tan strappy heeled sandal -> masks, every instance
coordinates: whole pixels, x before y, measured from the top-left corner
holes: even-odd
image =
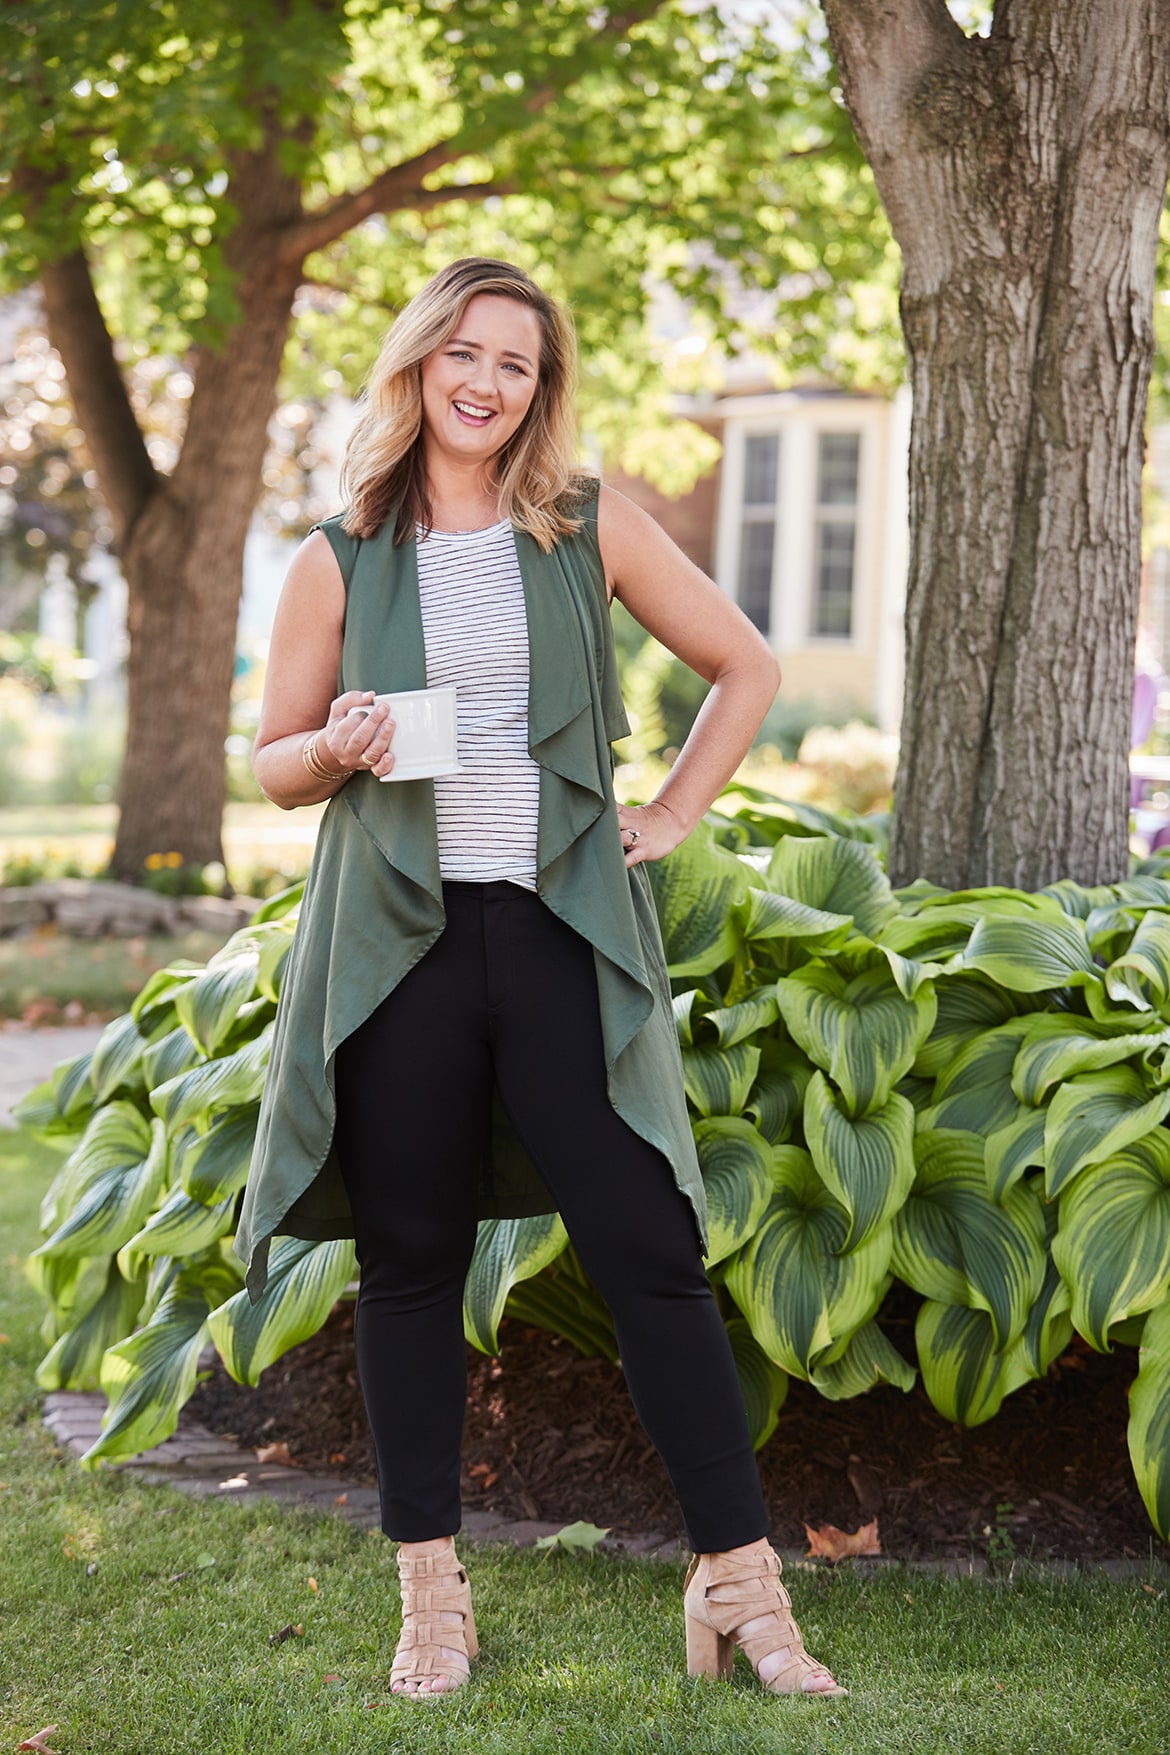
[[[397,1561],[401,1586],[403,1623],[391,1671],[390,1689],[393,1694],[430,1698],[454,1691],[468,1679],[470,1664],[479,1650],[467,1572],[456,1556],[453,1540],[446,1551],[417,1558],[399,1553]],[[428,1688],[406,1689],[405,1683],[426,1681],[445,1676],[448,1686],[441,1690]],[[444,1612],[460,1616],[460,1620],[444,1620]]]
[[[790,1595],[780,1581],[780,1557],[771,1548],[748,1555],[720,1553],[694,1556],[686,1573],[684,1601],[688,1674],[730,1679],[736,1644],[742,1649],[759,1677],[759,1664],[770,1654],[787,1651],[786,1659],[776,1674],[762,1683],[772,1693],[841,1696],[850,1692],[836,1683],[827,1668],[806,1653],[800,1631],[792,1616]],[[771,1622],[743,1637],[739,1630],[746,1624],[768,1615]],[[809,1687],[810,1681],[828,1675],[832,1687]]]

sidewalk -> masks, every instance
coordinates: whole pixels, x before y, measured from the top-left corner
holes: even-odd
[[[25,1095],[48,1077],[59,1062],[71,1059],[95,1046],[102,1033],[102,1025],[55,1026],[35,1029],[11,1024],[0,1029],[0,1127],[13,1128],[16,1124],[11,1113],[12,1107]]]

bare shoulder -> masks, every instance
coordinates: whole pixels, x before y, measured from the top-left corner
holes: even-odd
[[[345,619],[345,587],[338,560],[326,535],[320,530],[315,530],[300,544],[293,557],[282,590],[277,617],[286,621],[293,619],[298,623],[318,622],[328,626],[339,626]]]

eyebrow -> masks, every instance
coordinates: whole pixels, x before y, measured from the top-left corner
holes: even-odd
[[[452,346],[460,346],[471,349],[482,351],[482,344],[469,340],[455,337],[447,345]],[[533,362],[527,355],[513,350],[502,350],[504,357],[514,358],[521,361],[533,368]]]

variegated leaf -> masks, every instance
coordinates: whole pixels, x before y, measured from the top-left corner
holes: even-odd
[[[1114,1001],[1131,1004],[1142,1012],[1152,1008],[1165,1013],[1170,1002],[1170,915],[1155,910],[1144,913],[1125,952],[1111,963],[1105,974],[1106,992]]]
[[[101,1105],[124,1086],[139,1091],[145,1089],[142,1066],[146,1043],[132,1014],[127,1013],[108,1024],[93,1052],[90,1073],[94,1088],[95,1101]]]
[[[237,943],[234,939],[209,961],[204,971],[177,991],[175,1001],[178,1018],[205,1055],[214,1055],[230,1032],[243,1005],[254,997],[259,963],[259,947],[253,937],[247,936]]]
[[[293,933],[289,926],[282,922],[254,929],[259,948],[259,962],[257,972],[257,986],[262,995],[273,1001],[279,1000],[289,956],[293,945]]]
[[[152,1040],[143,1052],[142,1066],[146,1087],[152,1094],[161,1086],[203,1061],[203,1054],[183,1024],[179,1024],[165,1034]]]
[[[1152,1052],[1165,1038],[1165,1032],[1137,1031],[1123,1034],[1111,1033],[1091,1020],[1056,1014],[1042,1014],[1030,1020],[1026,1036],[1019,1049],[1012,1073],[1012,1087],[1020,1101],[1035,1105],[1043,1101],[1052,1087],[1077,1074],[1097,1070]]]
[[[669,856],[646,865],[663,938],[667,964],[672,978],[707,974],[732,958],[741,939],[734,907],[746,894],[751,873],[735,856],[715,844],[710,825],[703,821]]]
[[[980,970],[1009,990],[1020,992],[1044,992],[1064,987],[1099,983],[1103,972],[1093,960],[1083,922],[1061,914],[1054,918],[985,916],[975,927],[960,960],[963,967]]]
[[[208,1305],[202,1294],[179,1274],[145,1327],[108,1350],[102,1362],[101,1383],[109,1404],[99,1439],[81,1457],[82,1467],[95,1467],[99,1460],[115,1461],[138,1455],[164,1441],[176,1430],[180,1410],[195,1389],[199,1356],[207,1338]]]
[[[174,1007],[178,991],[185,984],[198,976],[200,969],[197,964],[182,961],[156,971],[150,975],[131,1003],[130,1010],[141,1033],[147,1037],[155,1037],[166,1022],[172,1028],[175,1016]]]
[[[60,1335],[37,1369],[37,1384],[44,1390],[82,1390],[94,1387],[98,1384],[103,1356],[108,1348],[128,1335],[133,1329],[144,1291],[143,1279],[128,1280],[119,1272],[116,1262],[111,1259],[104,1288],[93,1304]]]
[[[143,1255],[162,1255],[183,1256],[196,1254],[208,1247],[232,1228],[235,1197],[230,1195],[212,1207],[194,1201],[180,1184],[171,1188],[162,1204],[147,1221],[121,1248],[118,1258],[124,1272],[134,1272],[134,1259]]]
[[[1043,1167],[1045,1160],[1045,1137],[1046,1111],[1020,1104],[1013,1119],[988,1133],[985,1138],[984,1165],[988,1189],[993,1200],[1001,1203],[1009,1191],[1030,1167]]]
[[[238,1192],[245,1185],[254,1147],[259,1111],[259,1104],[249,1104],[217,1116],[205,1134],[198,1134],[191,1130],[181,1130],[182,1146],[174,1145],[178,1179],[190,1198],[210,1207]]]
[[[725,1283],[768,1358],[793,1374],[807,1379],[813,1364],[837,1336],[850,1332],[875,1313],[889,1285],[890,1231],[886,1228],[850,1254],[840,1253],[848,1230],[848,1216],[819,1179],[809,1154],[795,1147],[774,1147],[772,1173],[775,1192],[761,1224],[748,1244],[726,1266]]]
[[[743,933],[749,942],[795,939],[803,941],[811,948],[844,943],[852,927],[852,915],[817,909],[776,891],[751,887],[742,908]]]
[[[886,967],[867,969],[849,981],[837,968],[816,963],[777,981],[778,1002],[789,1034],[840,1089],[848,1111],[856,1117],[884,1106],[896,1082],[907,1072],[935,1021],[934,990],[926,988],[909,1001],[898,991]]]
[[[259,1301],[253,1305],[246,1290],[238,1293],[211,1313],[211,1335],[228,1372],[239,1382],[255,1385],[264,1369],[285,1352],[318,1331],[356,1271],[353,1245],[347,1240],[313,1243],[294,1238],[279,1238],[272,1249],[267,1285]]]
[[[844,1247],[852,1250],[889,1222],[906,1197],[916,1175],[913,1145],[915,1122],[914,1109],[906,1098],[892,1091],[884,1106],[858,1119],[851,1119],[822,1073],[812,1077],[805,1095],[804,1132],[818,1174],[848,1213],[850,1224]]]
[[[770,1151],[750,1122],[738,1117],[722,1116],[697,1122],[693,1130],[708,1206],[708,1267],[723,1260],[748,1241],[757,1228],[771,1199]]]
[[[1170,1297],[1166,1298],[1147,1318],[1140,1345],[1138,1374],[1129,1391],[1128,1447],[1138,1486],[1150,1517],[1163,1540],[1170,1540]]]
[[[730,1048],[708,1045],[682,1048],[683,1075],[687,1094],[700,1116],[737,1115],[742,1111],[756,1076],[760,1058],[760,1049],[745,1042]]]
[[[964,971],[948,972],[934,984],[937,1011],[935,1023],[927,1039],[920,1047],[912,1068],[915,1076],[935,1078],[944,1071],[962,1048],[982,1034],[1017,1014],[1017,1005],[1009,994],[981,976]]]
[[[757,1034],[776,1020],[779,1012],[774,983],[770,982],[766,988],[749,994],[733,1005],[714,1010],[707,1014],[707,1022],[715,1028],[720,1048],[727,1049]]]
[[[915,1328],[918,1357],[925,1388],[934,1406],[945,1418],[970,1428],[984,1423],[997,1413],[1005,1397],[1029,1380],[1016,1346],[997,1350],[993,1325],[985,1310],[927,1299],[918,1310]]]
[[[858,841],[827,837],[801,838],[787,836],[777,843],[768,867],[767,887],[818,911],[852,919],[857,930],[873,938],[898,910],[886,877],[871,846]]]
[[[779,1414],[788,1393],[789,1376],[771,1361],[756,1342],[747,1323],[739,1316],[727,1318],[726,1326],[748,1418],[749,1431],[754,1449],[758,1451],[772,1435],[778,1423]]]
[[[1118,1150],[1156,1129],[1170,1110],[1170,1088],[1153,1094],[1133,1066],[1122,1065],[1068,1079],[1055,1091],[1046,1113],[1045,1135],[1046,1191],[1049,1200],[1056,1198],[1083,1168],[1110,1160]]]
[[[1011,1071],[1029,1020],[1015,1016],[966,1043],[937,1077],[933,1103],[922,1112],[919,1124],[922,1129],[955,1129],[987,1135],[1006,1125],[1017,1116],[1019,1104],[1011,1086]]]
[[[1107,1163],[1096,1167],[1091,1175],[1078,1176],[1059,1198],[1059,1227],[1052,1244],[1053,1258],[1072,1291],[1072,1318],[1075,1328],[1098,1350],[1107,1351],[1110,1325],[1160,1304],[1170,1287],[1170,1130],[1161,1127],[1114,1153]]]
[[[976,1134],[949,1130],[929,1130],[917,1135],[914,1143],[918,1169],[913,1188],[893,1221],[893,1272],[931,1300],[989,1311],[996,1350],[1002,1350],[1021,1333],[1043,1279],[1046,1256],[1042,1204],[1030,1181],[1016,1185],[999,1204],[989,1195],[984,1168],[984,1141]]]
[[[867,1392],[881,1382],[908,1392],[913,1388],[917,1372],[901,1355],[874,1319],[864,1323],[850,1335],[842,1349],[832,1348],[829,1354],[837,1354],[829,1362],[819,1361],[810,1373],[809,1381],[827,1400],[847,1399]]]
[[[151,1105],[164,1121],[170,1133],[185,1125],[205,1126],[215,1112],[223,1108],[250,1103],[259,1098],[271,1049],[272,1023],[233,1054],[203,1062],[152,1090]]]
[[[465,1283],[463,1306],[464,1333],[469,1343],[491,1356],[499,1351],[498,1328],[509,1294],[516,1283],[537,1275],[564,1251],[568,1235],[557,1213],[521,1218],[483,1220],[478,1227],[475,1247]]]
[[[138,1230],[153,1207],[166,1180],[168,1147],[165,1132],[159,1122],[147,1123],[131,1103],[119,1100],[98,1111],[71,1161],[68,1211],[46,1242],[35,1253],[39,1256],[55,1255],[88,1256],[115,1251]]]
[[[760,1057],[755,1080],[743,1112],[768,1142],[774,1145],[787,1140],[795,1122],[802,1114],[805,1090],[814,1070],[805,1055],[792,1044],[766,1036],[760,1044]]]

